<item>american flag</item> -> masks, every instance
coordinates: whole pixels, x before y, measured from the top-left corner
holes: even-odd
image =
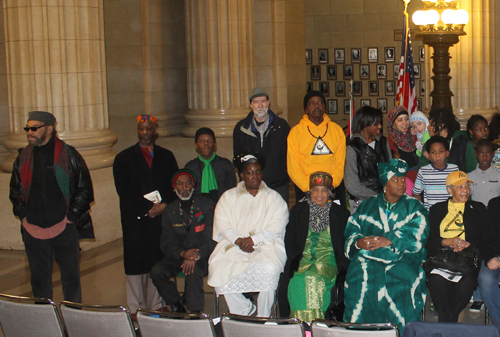
[[[398,80],[398,90],[396,96],[396,105],[403,106],[411,113],[415,111],[417,107],[417,101],[415,87],[414,71],[410,31],[408,21],[408,14],[405,9],[405,14],[403,27],[401,56],[399,77]]]

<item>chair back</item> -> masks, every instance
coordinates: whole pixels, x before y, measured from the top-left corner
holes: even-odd
[[[86,305],[72,302],[62,301],[60,307],[63,319],[66,326],[69,337],[84,337],[91,336],[95,337],[99,336],[108,337],[135,337],[135,330],[129,312],[122,306]]]
[[[0,294],[0,323],[5,337],[16,337],[20,336],[27,337],[35,336],[40,337],[65,337],[64,327],[57,306],[51,300],[45,299],[24,297]]]
[[[317,319],[312,322],[311,327],[311,332],[314,337],[344,337],[342,336],[351,337],[399,337],[399,332],[396,326],[395,326],[390,323],[368,323],[364,324],[360,323],[348,323],[326,320]]]
[[[243,316],[239,315],[226,314],[221,318],[222,329],[225,337],[304,337],[305,335],[303,327],[300,321],[294,318],[267,318]]]
[[[213,323],[209,316],[203,313],[199,314],[173,313],[152,311],[148,310],[140,309],[137,313],[137,318],[141,335],[143,337],[153,337],[162,336],[177,337],[216,336]]]

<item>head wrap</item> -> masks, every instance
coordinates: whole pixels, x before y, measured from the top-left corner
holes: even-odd
[[[266,161],[265,157],[260,154],[259,152],[255,151],[248,151],[244,153],[237,156],[233,159],[233,164],[237,169],[239,173],[243,172],[246,166],[250,165],[251,164],[255,164],[255,163],[260,165],[262,171],[265,169]]]
[[[310,99],[313,97],[320,97],[322,100],[325,107],[326,105],[326,101],[324,96],[321,92],[317,91],[310,91],[304,96],[303,105],[305,111]]]
[[[390,179],[394,176],[400,177],[404,177],[409,168],[407,163],[404,160],[392,158],[389,162],[379,162],[377,167],[381,184],[385,187]]]
[[[309,181],[310,189],[311,189],[316,186],[324,186],[331,190],[333,189],[332,178],[332,177],[329,173],[323,172],[315,172],[310,175]]]
[[[193,188],[196,187],[197,180],[196,179],[196,175],[191,170],[187,169],[184,168],[177,171],[173,176],[171,181],[172,187],[174,190],[175,188],[175,183],[178,177],[182,175],[188,175],[191,179],[193,183]]]
[[[388,132],[391,139],[396,146],[403,151],[408,152],[413,152],[415,149],[415,144],[413,136],[412,137],[411,133],[409,128],[406,133],[401,132],[396,128],[394,124],[397,118],[401,115],[409,115],[408,111],[404,107],[400,106],[395,106],[389,111],[388,116]]]
[[[268,97],[268,94],[267,94],[265,89],[263,88],[259,88],[257,87],[252,90],[249,99],[250,104],[254,98],[259,97]]]
[[[456,186],[460,185],[466,181],[470,183],[473,183],[473,181],[469,179],[466,173],[462,171],[454,171],[449,174],[446,180],[446,186],[448,186],[452,185]]]
[[[195,134],[195,143],[196,143],[199,136],[204,135],[209,135],[213,137],[214,141],[216,140],[214,131],[211,129],[206,127],[202,127],[197,130]]]
[[[150,115],[144,114],[142,115],[140,115],[136,118],[138,123],[146,122],[150,122],[154,124],[157,124],[157,118],[154,117]]]
[[[48,112],[42,111],[32,111],[28,113],[28,121],[38,121],[44,123],[45,125],[54,126],[56,122],[56,119],[53,114]]]

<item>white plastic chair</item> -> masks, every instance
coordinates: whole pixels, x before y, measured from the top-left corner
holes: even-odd
[[[225,337],[304,337],[305,335],[303,327],[300,321],[294,318],[267,318],[243,316],[239,315],[226,314],[221,318],[222,329]]]
[[[344,337],[342,336],[351,337],[399,337],[399,332],[396,326],[395,326],[390,323],[368,323],[364,324],[360,323],[348,323],[326,320],[317,319],[312,322],[311,327],[311,332],[314,337]]]
[[[143,337],[155,337],[159,336],[180,337],[187,337],[208,336],[216,337],[213,323],[209,316],[203,313],[199,314],[173,313],[165,312],[161,312],[139,309],[137,313],[137,318],[141,335]]]

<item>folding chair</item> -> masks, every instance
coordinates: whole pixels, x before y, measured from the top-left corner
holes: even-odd
[[[311,327],[311,332],[314,337],[359,337],[399,337],[399,332],[396,326],[390,323],[347,323],[327,320],[317,319],[312,322]]]
[[[139,309],[137,316],[140,332],[142,337],[155,337],[159,336],[180,337],[185,337],[208,336],[216,337],[213,323],[209,316],[205,314],[168,313]]]
[[[264,336],[281,337],[304,337],[305,333],[302,324],[298,319],[292,318],[267,318],[243,316],[239,315],[226,314],[221,318],[222,329],[225,337],[260,337]]]
[[[88,305],[64,301],[59,305],[69,336],[70,337],[84,337],[91,336],[95,337],[99,336],[108,337],[136,337],[135,330],[129,312],[122,306],[114,306]]]
[[[16,337],[20,336],[27,337],[65,337],[65,331],[58,308],[51,300],[47,299],[24,297],[0,294],[0,322],[5,337]]]

